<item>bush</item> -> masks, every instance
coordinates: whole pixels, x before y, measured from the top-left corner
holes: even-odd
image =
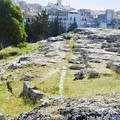
[[[19,48],[23,48],[27,47],[27,42],[23,42],[21,43],[20,43],[16,46]]]
[[[0,53],[0,60],[3,59],[7,58],[9,55],[9,54]]]

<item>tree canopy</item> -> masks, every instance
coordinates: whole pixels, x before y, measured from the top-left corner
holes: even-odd
[[[32,21],[31,27],[32,33],[33,38],[36,39],[41,40],[39,39],[46,38],[49,32],[49,24],[48,17],[46,13],[46,11],[41,11],[43,12],[39,13],[35,16],[34,17]]]
[[[65,29],[62,22],[61,23],[58,17],[56,17],[53,22],[52,20],[50,23],[50,36],[56,36],[61,34],[65,32]]]
[[[68,32],[71,31],[73,31],[76,27],[77,29],[77,25],[75,17],[72,24],[71,23],[69,29],[68,27]]]
[[[15,5],[14,6],[10,0],[0,0],[0,42],[4,47],[5,45],[5,47],[10,45],[15,46],[16,46],[20,43],[25,41],[26,39],[26,34],[24,29],[23,16],[19,7]]]

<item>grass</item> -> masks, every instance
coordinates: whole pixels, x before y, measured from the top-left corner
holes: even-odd
[[[14,57],[25,53],[32,49],[32,48],[39,47],[39,45],[35,43],[31,44],[28,44],[27,47],[21,48],[13,47],[9,47],[4,49],[0,51],[0,62],[4,62],[2,61],[7,60],[14,58]]]
[[[23,100],[17,96],[19,95],[19,94],[22,90],[22,85],[23,83],[19,81],[15,81],[17,82],[12,82],[11,85],[13,89],[14,94],[18,97],[13,96],[7,89],[7,88],[6,84],[0,84],[0,112],[11,115],[8,117],[14,117],[12,116],[18,115],[24,111],[29,111],[34,107],[31,105],[25,105]]]
[[[71,49],[75,47],[73,40],[66,40],[66,42],[69,46]]]
[[[91,79],[89,80],[87,76],[82,80],[78,80],[74,81],[74,77],[73,72],[72,70],[67,70],[67,72],[66,76],[64,80],[64,95],[67,97],[91,97],[96,96],[96,94],[116,92],[119,92],[120,90],[120,75],[118,74],[114,74],[110,76],[106,76],[102,75],[101,76],[100,78]]]
[[[55,73],[48,77],[43,81],[42,82],[36,81],[35,80],[31,81],[31,84],[38,89],[45,93],[52,95],[58,95],[59,93],[59,87],[60,73],[58,72],[56,73]]]

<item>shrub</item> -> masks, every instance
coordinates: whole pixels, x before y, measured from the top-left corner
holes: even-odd
[[[23,48],[27,47],[27,42],[23,42],[21,43],[20,43],[16,46],[19,48]]]

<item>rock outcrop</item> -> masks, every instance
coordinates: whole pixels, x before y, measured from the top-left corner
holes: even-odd
[[[43,104],[35,108],[31,111],[27,113],[23,113],[18,116],[16,120],[120,120],[120,109],[119,100],[115,100],[115,98],[111,98],[103,100],[95,99],[89,99],[85,98],[77,99],[66,99],[60,98],[62,99],[55,99],[51,101],[48,103]],[[48,111],[47,114],[41,111],[44,109],[48,110]],[[52,111],[53,112],[49,111],[50,108]],[[54,108],[58,108],[56,109],[54,111]],[[60,116],[59,118],[56,116]]]
[[[28,84],[30,83],[25,81],[23,84],[23,90],[20,96],[24,96],[24,95],[36,100],[36,99],[40,100],[44,95],[41,91],[31,88],[30,84]]]
[[[118,62],[108,62],[106,67],[109,68],[110,68],[117,72],[118,73],[120,73],[120,63]]]

